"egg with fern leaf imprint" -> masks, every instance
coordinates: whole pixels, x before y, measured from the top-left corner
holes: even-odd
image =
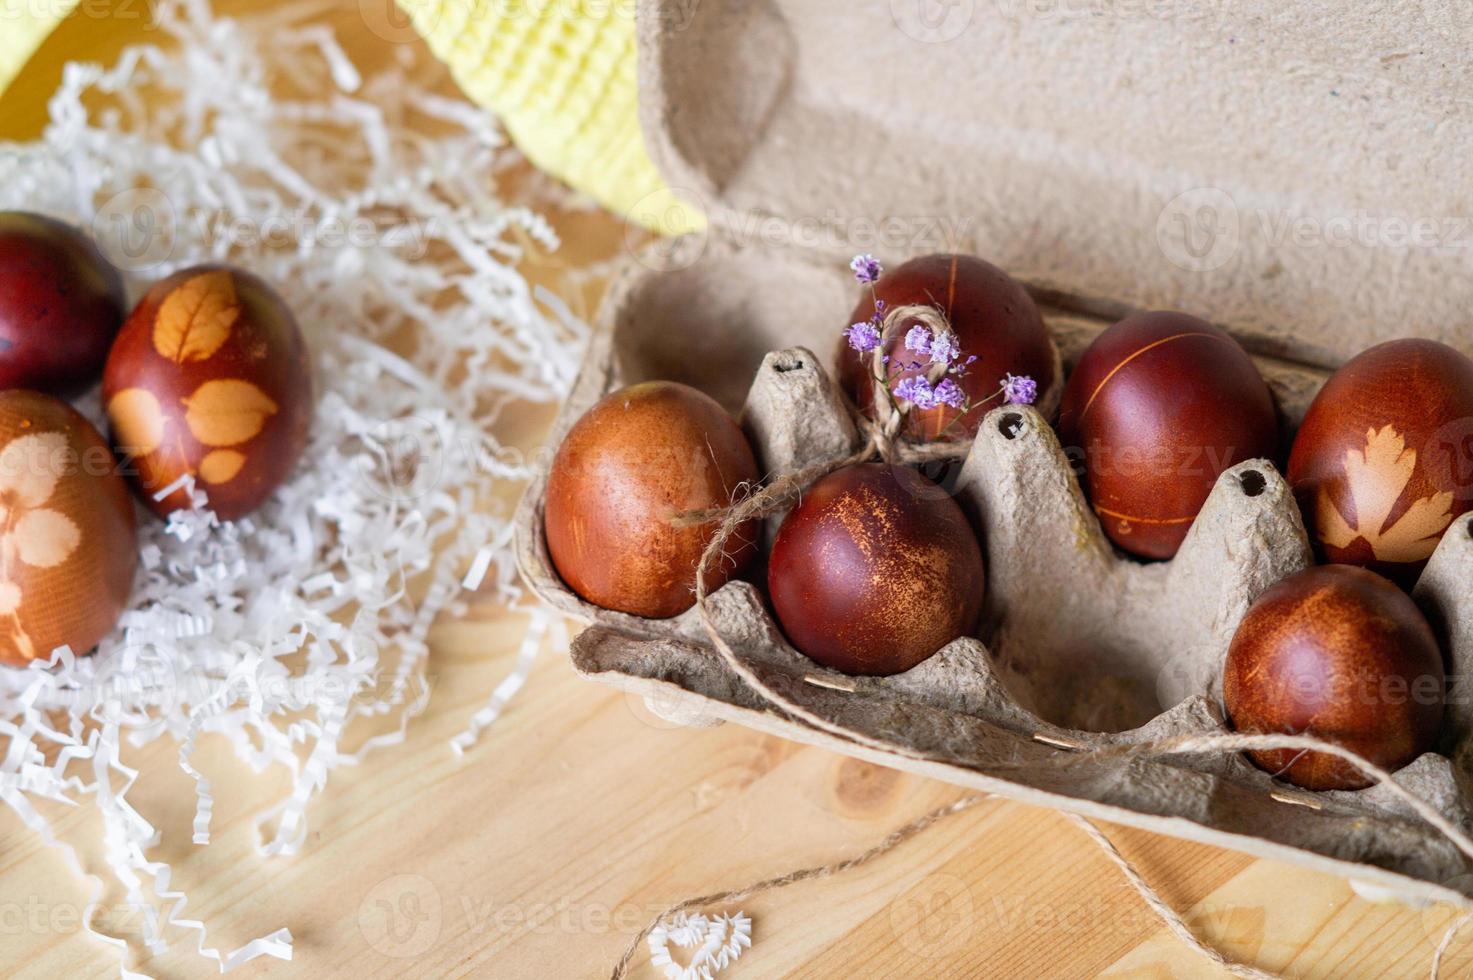
[[[294,316],[277,293],[258,276],[229,266],[200,266],[179,272],[153,285],[129,317],[112,348],[104,374],[103,396],[115,446],[126,459],[135,488],[143,502],[161,516],[192,504],[185,488],[177,487],[158,500],[154,498],[187,475],[208,495],[208,506],[223,519],[237,519],[255,509],[285,480],[305,446],[312,409],[309,355]]]

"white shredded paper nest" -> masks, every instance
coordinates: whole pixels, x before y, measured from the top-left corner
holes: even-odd
[[[161,43],[127,50],[114,68],[68,65],[41,142],[0,145],[0,208],[42,211],[86,227],[130,277],[130,299],[167,272],[200,262],[229,260],[257,272],[278,288],[295,311],[313,355],[317,400],[310,443],[292,477],[259,512],[223,525],[206,510],[140,521],[140,568],[130,609],[93,657],[62,650],[27,669],[0,669],[0,719],[8,739],[0,770],[0,796],[37,834],[68,852],[79,875],[93,871],[53,835],[39,799],[96,806],[103,820],[107,869],[145,917],[143,940],[155,952],[192,929],[200,952],[226,970],[258,956],[291,957],[291,936],[285,927],[227,954],[208,946],[204,923],[188,919],[167,865],[148,857],[160,835],[126,798],[137,773],[126,761],[131,749],[168,736],[198,792],[193,841],[209,843],[212,802],[209,777],[190,762],[199,735],[220,734],[255,771],[281,766],[291,775],[291,791],[258,817],[263,854],[294,854],[305,841],[308,805],[336,767],[359,762],[373,747],[398,741],[428,700],[426,634],[435,617],[461,609],[460,590],[486,585],[508,604],[521,598],[510,548],[510,515],[486,503],[496,490],[529,477],[531,465],[492,436],[499,419],[566,393],[588,331],[552,295],[533,290],[516,268],[527,241],[552,250],[556,235],[540,215],[502,200],[495,178],[517,159],[491,118],[468,103],[427,92],[402,66],[364,79],[308,7],[239,22],[215,18],[202,1],[158,6]],[[453,747],[463,751],[519,687],[542,640],[562,621],[537,611],[515,667]],[[88,932],[121,948],[122,975],[131,976],[127,943],[93,928]],[[377,718],[372,737],[351,739],[349,725]],[[78,407],[98,420],[95,394]]]

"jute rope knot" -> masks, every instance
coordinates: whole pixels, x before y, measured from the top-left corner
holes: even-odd
[[[881,323],[879,342],[868,359],[872,389],[870,415],[852,403],[845,404],[862,439],[859,447],[846,456],[823,461],[774,477],[759,489],[746,488],[730,507],[682,512],[670,520],[677,527],[703,526],[714,521],[720,522],[697,567],[697,608],[709,635],[716,635],[705,601],[704,579],[723,561],[726,543],[746,522],[781,511],[798,498],[806,487],[832,472],[877,458],[893,466],[964,458],[970,450],[970,440],[913,442],[902,437],[902,426],[914,406],[892,397],[889,387],[887,349],[904,328],[918,324],[929,329],[934,338],[952,333],[949,322],[938,308],[920,305],[905,305],[888,310]],[[947,373],[947,364],[930,364],[924,375],[932,385]]]
[[[866,434],[871,448],[883,462],[892,464],[936,458],[923,449],[924,443],[906,446],[896,441],[911,407],[891,396],[889,387],[891,363],[890,342],[899,336],[901,331],[920,326],[928,330],[933,339],[953,335],[949,321],[940,310],[932,306],[906,305],[890,309],[883,318],[879,333],[879,342],[868,358],[872,394],[871,401],[872,421],[862,413],[856,413],[856,422]],[[949,364],[945,362],[930,363],[923,374],[927,382],[934,386],[947,372]],[[965,445],[942,443],[950,451],[965,455]]]

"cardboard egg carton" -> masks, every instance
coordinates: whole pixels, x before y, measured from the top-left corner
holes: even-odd
[[[945,480],[978,529],[987,569],[983,623],[976,638],[960,638],[908,672],[887,678],[853,678],[821,668],[789,646],[766,605],[760,565],[711,595],[712,618],[724,639],[765,685],[861,741],[797,721],[747,687],[714,652],[695,609],[669,620],[646,620],[586,604],[557,578],[542,531],[545,472],[534,480],[518,512],[518,558],[525,579],[546,602],[590,624],[572,643],[579,673],[645,697],[661,715],[693,726],[727,721],[988,792],[1341,874],[1368,892],[1416,902],[1473,897],[1473,877],[1458,850],[1382,788],[1313,794],[1273,780],[1237,754],[1091,757],[1090,749],[1226,729],[1220,698],[1221,663],[1240,618],[1260,591],[1313,561],[1299,512],[1272,461],[1247,461],[1223,473],[1176,558],[1148,564],[1120,555],[1107,540],[1049,423],[1030,408],[1006,406],[987,415],[964,463]],[[1099,43],[1090,24],[1021,24],[984,19],[950,41],[896,41],[900,20],[877,22],[834,2],[706,0],[696,7],[649,1],[639,7],[642,97],[647,140],[665,173],[712,216],[711,232],[659,244],[635,256],[607,295],[583,369],[550,437],[553,445],[600,396],[634,381],[669,378],[702,388],[738,415],[767,474],[849,454],[859,437],[832,380],[840,335],[858,292],[844,265],[849,251],[870,250],[892,265],[936,243],[890,252],[808,240],[799,219],[832,200],[838,216],[859,187],[871,187],[862,214],[976,214],[975,234],[944,246],[993,258],[1031,282],[1066,367],[1116,315],[1134,306],[1178,306],[1220,321],[1249,347],[1274,393],[1289,436],[1332,365],[1372,340],[1408,333],[1440,336],[1421,307],[1386,327],[1347,305],[1340,324],[1274,317],[1307,281],[1244,280],[1223,314],[1212,304],[1230,288],[1209,269],[1187,290],[1179,266],[1144,256],[1129,278],[1070,252],[1054,269],[1085,288],[1036,274],[1056,205],[1067,198],[1109,215],[1120,247],[1172,191],[1166,166],[1149,156],[1128,161],[1150,178],[1128,188],[1101,186],[1099,169],[1064,170],[1046,190],[1029,174],[987,172],[987,153],[1033,153],[1027,141],[1011,149],[991,144],[969,119],[934,127],[909,91],[888,93],[895,128],[883,146],[855,117],[868,80],[855,72],[884,55],[917,85],[1012,86],[999,72],[1030,46]],[[1438,630],[1453,675],[1462,676],[1473,659],[1473,515],[1450,526],[1414,593]],[[1454,687],[1439,748],[1399,771],[1398,780],[1462,828],[1473,828],[1467,785],[1473,711]],[[1042,194],[1032,224],[999,224],[992,205],[1023,188]],[[1375,254],[1320,261],[1320,280],[1347,286],[1383,257]],[[951,170],[926,167],[927,150],[958,159],[947,138],[971,146],[978,162]],[[754,238],[741,231],[750,216],[776,219],[790,233]],[[969,53],[985,40],[997,44],[1001,65],[976,65]],[[838,139],[853,151],[838,169],[822,170]],[[1278,7],[1307,17],[1318,4],[1299,0]],[[1168,70],[1186,57],[1159,38]],[[1433,268],[1405,261],[1400,272],[1415,279]],[[1298,253],[1280,259],[1284,270],[1315,259]],[[1042,112],[1050,91],[1014,113]]]

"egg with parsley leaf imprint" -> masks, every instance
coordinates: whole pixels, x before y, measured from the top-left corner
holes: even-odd
[[[1473,360],[1448,345],[1425,339],[1403,339],[1375,345],[1348,361],[1327,381],[1310,406],[1296,436],[1288,465],[1288,479],[1298,498],[1316,549],[1328,561],[1369,567],[1406,585],[1420,572],[1453,520],[1473,507]]]
[[[128,600],[137,564],[134,507],[109,445],[91,423],[64,402],[44,394],[21,389],[0,390],[0,662],[16,666],[47,657],[63,644],[79,655],[87,653],[113,629]]]
[[[890,675],[908,670],[976,627],[984,592],[983,560],[977,538],[960,507],[944,490],[909,467],[866,462],[844,467],[817,480],[783,521],[771,551],[768,578],[769,593],[782,630],[796,649],[820,664],[850,675]]]
[[[123,455],[139,497],[160,516],[191,505],[188,490],[178,482],[187,475],[208,497],[208,505],[221,519],[236,519],[254,510],[286,479],[305,446],[312,408],[309,355],[294,316],[277,293],[258,276],[229,266],[200,266],[175,273],[152,287],[130,315],[111,350],[104,374],[103,395],[114,444]]]

